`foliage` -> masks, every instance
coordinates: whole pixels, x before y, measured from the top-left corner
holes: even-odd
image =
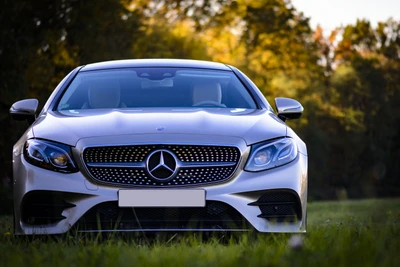
[[[257,85],[272,104],[274,97],[284,96],[298,99],[306,109],[301,120],[288,122],[308,144],[309,156],[310,196],[314,199],[332,199],[344,194],[350,197],[375,196],[400,196],[400,167],[397,163],[400,159],[400,108],[400,36],[400,22],[390,19],[373,27],[369,21],[359,19],[355,24],[336,29],[326,35],[322,28],[311,29],[307,18],[287,0],[164,0],[160,1],[142,0],[121,0],[87,1],[69,0],[51,1],[3,0],[0,16],[0,126],[3,130],[0,139],[0,188],[7,193],[2,196],[7,203],[11,200],[10,185],[12,180],[11,157],[12,145],[23,132],[27,124],[12,122],[7,112],[13,102],[25,98],[38,98],[42,106],[59,81],[76,66],[96,61],[129,58],[187,58],[213,60],[234,65],[248,75]],[[0,212],[10,212],[12,205],[3,205]]]

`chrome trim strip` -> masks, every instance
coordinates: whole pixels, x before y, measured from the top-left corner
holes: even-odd
[[[179,167],[183,168],[187,168],[206,167],[224,167],[233,166],[237,163],[235,162],[191,162],[189,163],[180,161],[179,163]]]
[[[143,162],[124,162],[118,163],[86,163],[88,167],[102,167],[117,168],[121,167],[130,168],[145,168],[145,163]]]
[[[226,167],[233,166],[237,163],[235,162],[189,162],[191,163],[179,161],[177,164],[180,168],[186,168],[207,167]],[[145,163],[143,162],[123,162],[119,163],[86,163],[88,167],[100,167],[117,168],[121,167],[128,168],[145,168]]]

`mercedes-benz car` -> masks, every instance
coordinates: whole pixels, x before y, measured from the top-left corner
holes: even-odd
[[[61,234],[71,231],[85,232],[136,231],[241,231],[256,230],[260,232],[306,232],[307,182],[307,149],[305,144],[284,121],[299,118],[303,111],[302,105],[294,99],[275,98],[276,112],[251,80],[235,67],[220,63],[190,60],[158,59],[142,59],[101,62],[77,67],[62,80],[51,95],[41,111],[37,113],[38,99],[24,99],[13,104],[9,111],[14,119],[28,121],[29,127],[13,148],[14,231],[16,235],[49,234]]]

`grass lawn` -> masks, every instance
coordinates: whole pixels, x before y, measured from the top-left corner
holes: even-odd
[[[12,233],[12,222],[10,216],[0,217],[0,266],[50,266],[54,267],[69,266],[175,266],[316,266],[400,266],[400,199],[370,199],[335,202],[321,202],[309,203],[308,216],[308,234],[250,234],[246,233],[229,237],[221,235],[204,240],[198,235],[189,234],[170,236],[162,236],[151,239],[133,235],[127,236],[118,235],[106,238],[87,237],[68,235],[61,238],[35,238],[31,240],[24,238],[15,238]]]

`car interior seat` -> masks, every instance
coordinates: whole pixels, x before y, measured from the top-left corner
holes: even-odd
[[[212,106],[225,107],[225,105],[221,103],[222,99],[222,92],[220,83],[212,81],[207,81],[209,82],[202,82],[198,83],[193,86],[193,93],[192,97],[193,101],[193,106]]]
[[[121,101],[121,90],[118,82],[102,81],[90,85],[88,89],[88,101],[83,104],[82,109],[91,109],[112,108],[122,108],[127,106]]]

